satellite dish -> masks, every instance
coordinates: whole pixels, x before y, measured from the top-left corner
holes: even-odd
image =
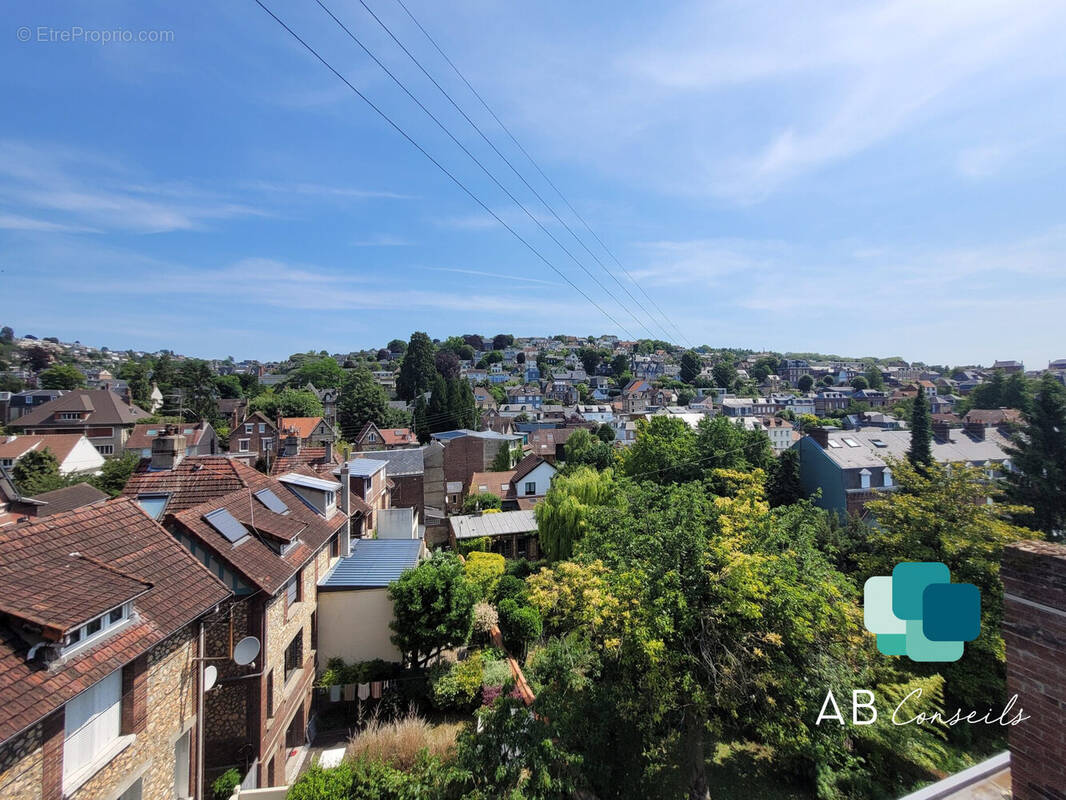
[[[240,640],[234,648],[232,657],[234,662],[238,665],[244,666],[253,662],[260,652],[260,642],[256,637],[248,636]]]
[[[205,692],[211,689],[215,685],[217,678],[217,667],[210,665],[205,667],[203,675],[204,689]]]

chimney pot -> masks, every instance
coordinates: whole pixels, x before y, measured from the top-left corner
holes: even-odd
[[[167,425],[164,431],[152,441],[151,450],[151,468],[155,470],[171,470],[184,458],[186,445],[186,437],[179,433],[174,425]]]

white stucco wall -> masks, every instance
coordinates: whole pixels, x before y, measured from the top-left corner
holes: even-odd
[[[391,630],[389,624],[393,618],[393,605],[387,594],[387,588],[380,588],[318,592],[318,641],[319,663],[324,666],[330,658],[339,657],[348,663],[378,658],[388,661],[400,661],[401,653],[390,641]]]

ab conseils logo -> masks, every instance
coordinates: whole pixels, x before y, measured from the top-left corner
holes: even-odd
[[[964,643],[976,639],[980,632],[981,603],[978,587],[968,583],[951,583],[950,569],[942,562],[903,562],[895,567],[891,576],[875,576],[867,580],[864,587],[864,624],[869,631],[876,634],[878,650],[884,654],[898,656],[905,655],[915,662],[953,662],[961,658],[964,652]]]

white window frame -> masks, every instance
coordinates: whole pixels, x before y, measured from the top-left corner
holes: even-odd
[[[886,487],[890,487],[894,486],[892,470],[886,466],[883,471],[883,485]]]
[[[250,423],[246,423],[244,426],[244,433],[247,435],[251,435],[254,431],[254,424]]]
[[[243,438],[238,440],[238,452],[250,452],[250,439],[245,439]]]
[[[258,424],[258,431],[261,435],[262,434],[266,432],[266,424],[262,422]]]
[[[94,446],[101,455],[114,455],[114,444],[95,444],[94,442]]]
[[[69,796],[134,740],[135,735],[121,736],[122,671],[120,667],[65,704],[65,725],[63,755],[63,793]]]

